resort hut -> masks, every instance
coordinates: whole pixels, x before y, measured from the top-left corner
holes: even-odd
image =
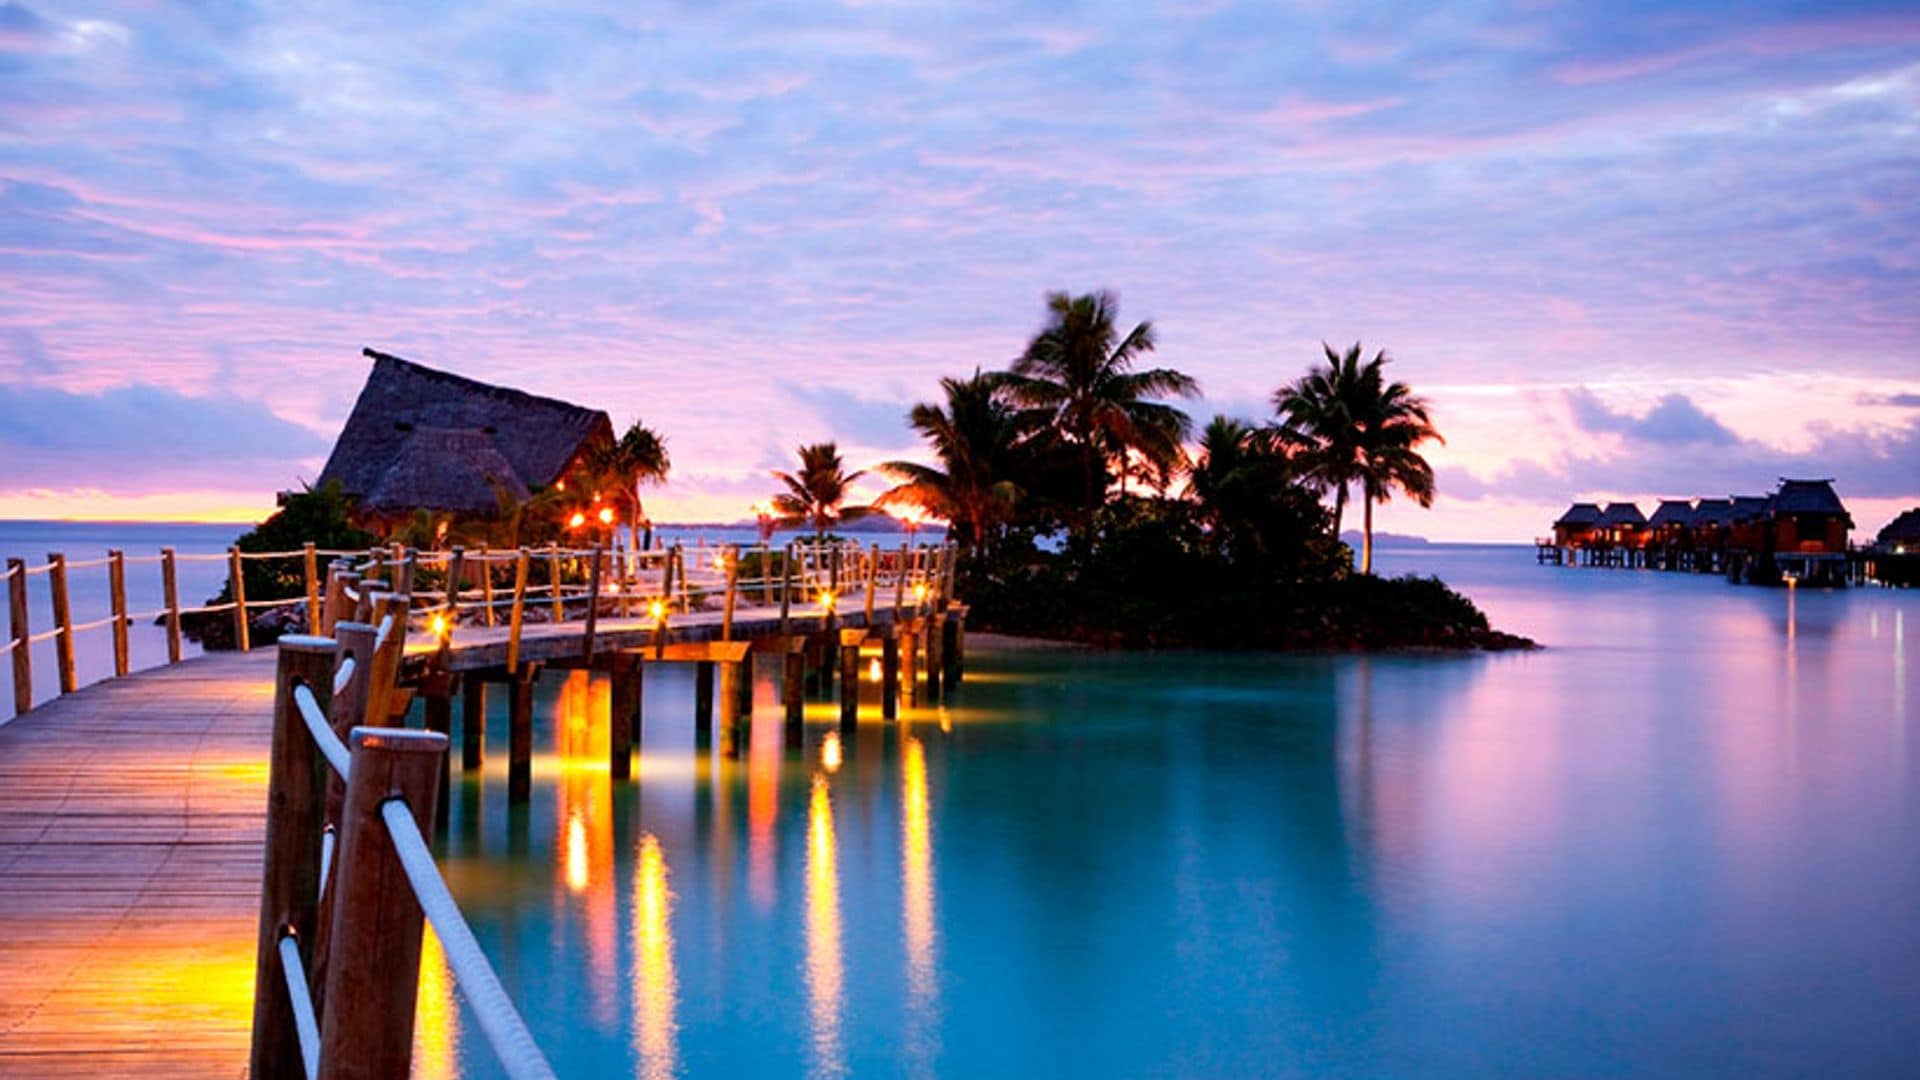
[[[1779,488],[1770,501],[1769,518],[1771,551],[1805,555],[1844,555],[1847,551],[1848,537],[1853,521],[1834,489],[1830,479],[1801,480],[1782,478]]]
[[[384,533],[421,511],[470,518],[493,518],[527,500],[533,493],[562,481],[591,450],[614,441],[613,427],[606,412],[487,384],[366,348],[374,367],[317,482],[321,487],[335,482],[354,503],[357,521]]]
[[[1902,513],[1880,531],[1876,538],[1876,549],[1879,553],[1899,555],[1920,554],[1920,507],[1915,507]]]
[[[1727,546],[1730,550],[1756,552],[1766,550],[1768,546],[1767,521],[1770,511],[1771,498],[1766,496],[1737,496],[1731,496],[1728,527]]]
[[[1602,513],[1599,507],[1592,503],[1576,502],[1553,523],[1554,541],[1561,548],[1580,547],[1591,541],[1599,525]]]
[[[1669,544],[1677,542],[1685,536],[1692,522],[1694,508],[1691,501],[1664,499],[1659,504],[1648,523],[1653,535],[1659,542]]]
[[[1599,525],[1611,543],[1621,546],[1640,546],[1645,542],[1648,520],[1637,505],[1631,502],[1611,502],[1603,510]]]

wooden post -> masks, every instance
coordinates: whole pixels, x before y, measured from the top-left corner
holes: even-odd
[[[715,683],[715,663],[709,659],[695,662],[695,701],[694,705],[696,746],[710,746],[713,724]]]
[[[418,553],[394,544],[396,559],[394,575],[395,592],[412,595],[418,563]]]
[[[518,550],[515,566],[514,590],[510,613],[507,667],[510,672],[517,672],[519,665],[520,642],[523,623],[523,611],[528,581],[530,552],[523,547]]]
[[[14,703],[14,715],[19,715],[31,709],[33,703],[30,647],[29,640],[31,636],[27,583],[26,564],[20,558],[8,558],[7,563],[10,638],[14,643],[11,656]]]
[[[255,966],[250,1073],[254,1077],[301,1076],[303,1068],[296,1029],[279,954],[279,940],[289,932],[296,938],[305,967],[312,970],[320,873],[320,854],[327,767],[300,714],[293,691],[301,685],[308,687],[323,711],[329,707],[337,643],[326,638],[290,636],[279,641],[275,682],[275,700],[268,765],[266,830]]]
[[[531,793],[531,772],[533,692],[537,677],[537,668],[530,666],[524,669],[514,669],[511,687],[509,718],[509,803],[514,804],[529,802]]]
[[[354,670],[345,685],[334,688],[328,714],[330,726],[344,742],[353,727],[366,723],[368,715],[368,694],[374,674],[374,656],[377,631],[371,624],[343,620],[335,624],[333,638],[337,643],[336,670],[351,656]],[[337,811],[337,802],[344,789],[342,785],[332,792],[333,809]]]
[[[750,695],[750,681],[746,674],[750,670],[751,654],[750,650],[741,661],[723,661],[718,663],[720,724],[724,752],[730,755],[736,752],[741,743],[739,736],[743,727],[750,725],[751,716]],[[743,685],[747,689],[748,705],[743,709],[741,703]]]
[[[966,605],[954,603],[949,605],[945,629],[945,638],[942,649],[945,668],[943,680],[950,691],[962,682],[964,675],[964,654]]]
[[[463,770],[470,771],[478,769],[483,765],[486,722],[486,682],[480,672],[471,672],[464,677],[461,692],[462,702]]]
[[[785,637],[786,647],[782,653],[782,700],[785,708],[786,724],[790,735],[798,733],[804,720],[804,699],[805,667],[804,638]]]
[[[464,547],[456,545],[450,549],[445,587],[446,639],[449,643],[458,624],[460,595],[463,590],[466,558]]]
[[[177,579],[177,558],[175,548],[164,547],[161,554],[168,664],[179,663],[182,658],[182,642],[181,609]]]
[[[125,552],[111,549],[108,554],[112,638],[115,677],[127,676],[130,668],[129,623],[125,576]]]
[[[330,565],[327,572],[320,625],[320,632],[323,636],[331,634],[335,625],[339,622],[350,618],[352,613],[347,610],[346,591],[350,584],[351,573],[340,562]]]
[[[927,697],[929,701],[938,701],[943,693],[941,681],[943,672],[942,648],[943,650],[946,618],[944,608],[940,608],[922,619],[924,650],[924,661]]]
[[[321,1025],[320,1077],[406,1077],[410,1072],[424,915],[398,857],[381,810],[393,798],[403,799],[423,837],[432,835],[441,765],[447,750],[447,737],[438,733],[396,729],[358,729],[351,738],[351,766],[336,853],[333,915]]]
[[[764,541],[759,545],[760,553],[760,560],[761,602],[762,606],[771,606],[773,598],[772,558],[770,544]]]
[[[482,597],[484,604],[484,626],[491,627],[496,626],[495,601],[492,570],[492,563],[488,556],[488,547],[483,544],[480,549],[480,557],[482,569]]]
[[[557,625],[565,620],[560,549],[558,543],[553,543],[548,552],[551,610],[551,621]]]
[[[595,543],[591,555],[591,566],[589,572],[589,590],[583,642],[583,659],[592,660],[597,621],[597,611],[602,579],[602,562],[603,554],[601,546]]]
[[[882,639],[882,714],[885,719],[892,720],[897,718],[900,692],[901,661],[899,628],[897,624],[888,627]]]
[[[794,579],[794,544],[790,541],[784,548],[782,562],[782,584],[780,599],[779,634],[784,637],[789,635],[790,610]]]
[[[303,544],[303,567],[305,582],[305,593],[307,604],[307,633],[316,635],[322,633],[323,617],[321,606],[321,583],[318,570],[318,557],[315,543],[307,542]]]
[[[242,652],[250,651],[250,629],[245,590],[242,553],[235,545],[229,549],[230,590],[234,604],[233,613],[235,648]]]
[[[916,707],[920,704],[919,687],[919,654],[920,624],[917,618],[910,621],[900,635],[901,643],[901,687],[908,707]]]
[[[856,725],[859,696],[859,678],[860,638],[850,632],[834,642],[840,673],[840,724],[844,733]]]
[[[442,669],[428,675],[421,682],[421,696],[423,703],[423,726],[427,731],[437,733],[451,740],[453,677]],[[435,820],[444,823],[447,817],[450,786],[450,753],[439,755],[438,797],[435,806]]]
[[[610,775],[613,780],[624,781],[631,777],[633,748],[639,740],[643,702],[643,666],[640,656],[632,654],[616,654],[613,665],[610,707]]]
[[[73,692],[78,688],[70,600],[66,570],[66,560],[64,554],[50,553],[48,557],[52,613],[55,629],[56,663],[59,689],[62,694]]]
[[[370,624],[376,629],[391,616],[392,624],[386,641],[373,648],[368,670],[366,693],[366,711],[359,723],[371,726],[384,726],[388,723],[391,701],[396,685],[405,644],[406,624],[411,598],[403,594],[379,593],[375,602]]]
[[[679,546],[677,543],[666,551],[662,579],[662,595],[663,611],[670,614],[673,609],[674,601],[673,597],[676,566]]]
[[[731,641],[736,604],[739,566],[739,553],[737,547],[730,547],[722,557],[726,562],[726,590],[724,599],[721,632],[721,641]]]
[[[903,543],[900,550],[900,562],[895,579],[895,590],[893,604],[893,621],[897,624],[901,620],[908,570],[908,562],[911,552],[910,546]]]
[[[870,629],[873,625],[875,602],[875,589],[880,558],[880,547],[877,542],[872,544],[865,575],[864,598],[864,625]]]

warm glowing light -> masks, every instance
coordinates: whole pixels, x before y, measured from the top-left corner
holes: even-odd
[[[569,819],[566,844],[566,879],[569,889],[576,893],[583,893],[590,883],[586,829],[585,821],[576,813]]]
[[[671,921],[673,898],[668,879],[669,871],[658,839],[650,833],[643,836],[635,870],[632,937],[634,949],[633,998],[636,1014],[634,1027],[642,1077],[663,1080],[677,1074],[676,1020],[677,979],[674,966]]]
[[[883,668],[881,659],[877,657],[870,661],[868,676],[870,682],[879,683],[883,677]]]
[[[839,1075],[845,1068],[841,1043],[841,1016],[844,972],[842,954],[835,831],[827,778],[817,773],[813,778],[809,805],[806,892],[806,974],[816,1074]]]
[[[584,513],[576,512],[569,518],[568,524],[570,528],[577,529],[583,526],[586,521],[586,517]]]
[[[842,747],[839,733],[835,731],[829,731],[822,740],[820,753],[821,765],[829,773],[836,773],[842,765]]]
[[[430,618],[430,631],[434,637],[445,637],[447,630],[447,622],[444,615],[436,613]]]
[[[936,995],[934,897],[929,804],[924,746],[919,739],[909,736],[903,742],[902,799],[902,870],[903,931],[906,947],[910,1019],[924,1023],[933,1010]]]
[[[413,1076],[425,1080],[452,1080],[460,1074],[458,1059],[459,1033],[459,1008],[455,999],[453,977],[436,934],[429,925],[423,931],[414,1034]]]
[[[603,525],[609,525],[613,524],[615,518],[613,509],[610,507],[602,507],[597,516],[599,521]]]
[[[925,583],[917,583],[914,587],[913,591],[916,603],[924,602],[928,592],[928,589]]]
[[[820,602],[823,608],[829,611],[834,610],[836,597],[833,591],[824,589],[820,595]]]
[[[664,621],[666,614],[666,609],[663,601],[657,599],[652,601],[649,608],[651,617],[656,622]]]

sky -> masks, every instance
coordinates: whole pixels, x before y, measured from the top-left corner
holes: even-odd
[[[836,437],[855,466],[919,453],[903,414],[945,375],[1005,365],[1039,326],[1046,291],[1113,289],[1128,320],[1152,319],[1161,343],[1154,361],[1195,374],[1206,394],[1190,411],[1266,418],[1272,391],[1318,359],[1322,341],[1388,351],[1396,375],[1430,398],[1440,431],[1435,507],[1383,506],[1379,527],[1447,539],[1526,541],[1572,500],[1766,492],[1780,475],[1830,476],[1868,532],[1920,497],[1920,13],[1911,3],[1158,3],[1134,5],[608,4],[107,3],[0,0],[0,516],[251,520],[271,510],[273,493],[315,476],[369,369],[361,346],[643,420],[669,437],[675,477],[649,501],[657,519],[741,518],[801,442]]]

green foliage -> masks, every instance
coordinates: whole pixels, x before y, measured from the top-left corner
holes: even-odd
[[[299,551],[309,541],[322,550],[365,550],[381,542],[378,537],[353,525],[349,517],[351,505],[336,483],[288,495],[283,506],[258,526],[239,537],[234,544],[244,553]],[[297,559],[245,560],[243,574],[248,601],[300,598],[306,596],[303,560]],[[232,599],[230,582],[210,603],[224,603]],[[322,573],[327,560],[321,559]]]

